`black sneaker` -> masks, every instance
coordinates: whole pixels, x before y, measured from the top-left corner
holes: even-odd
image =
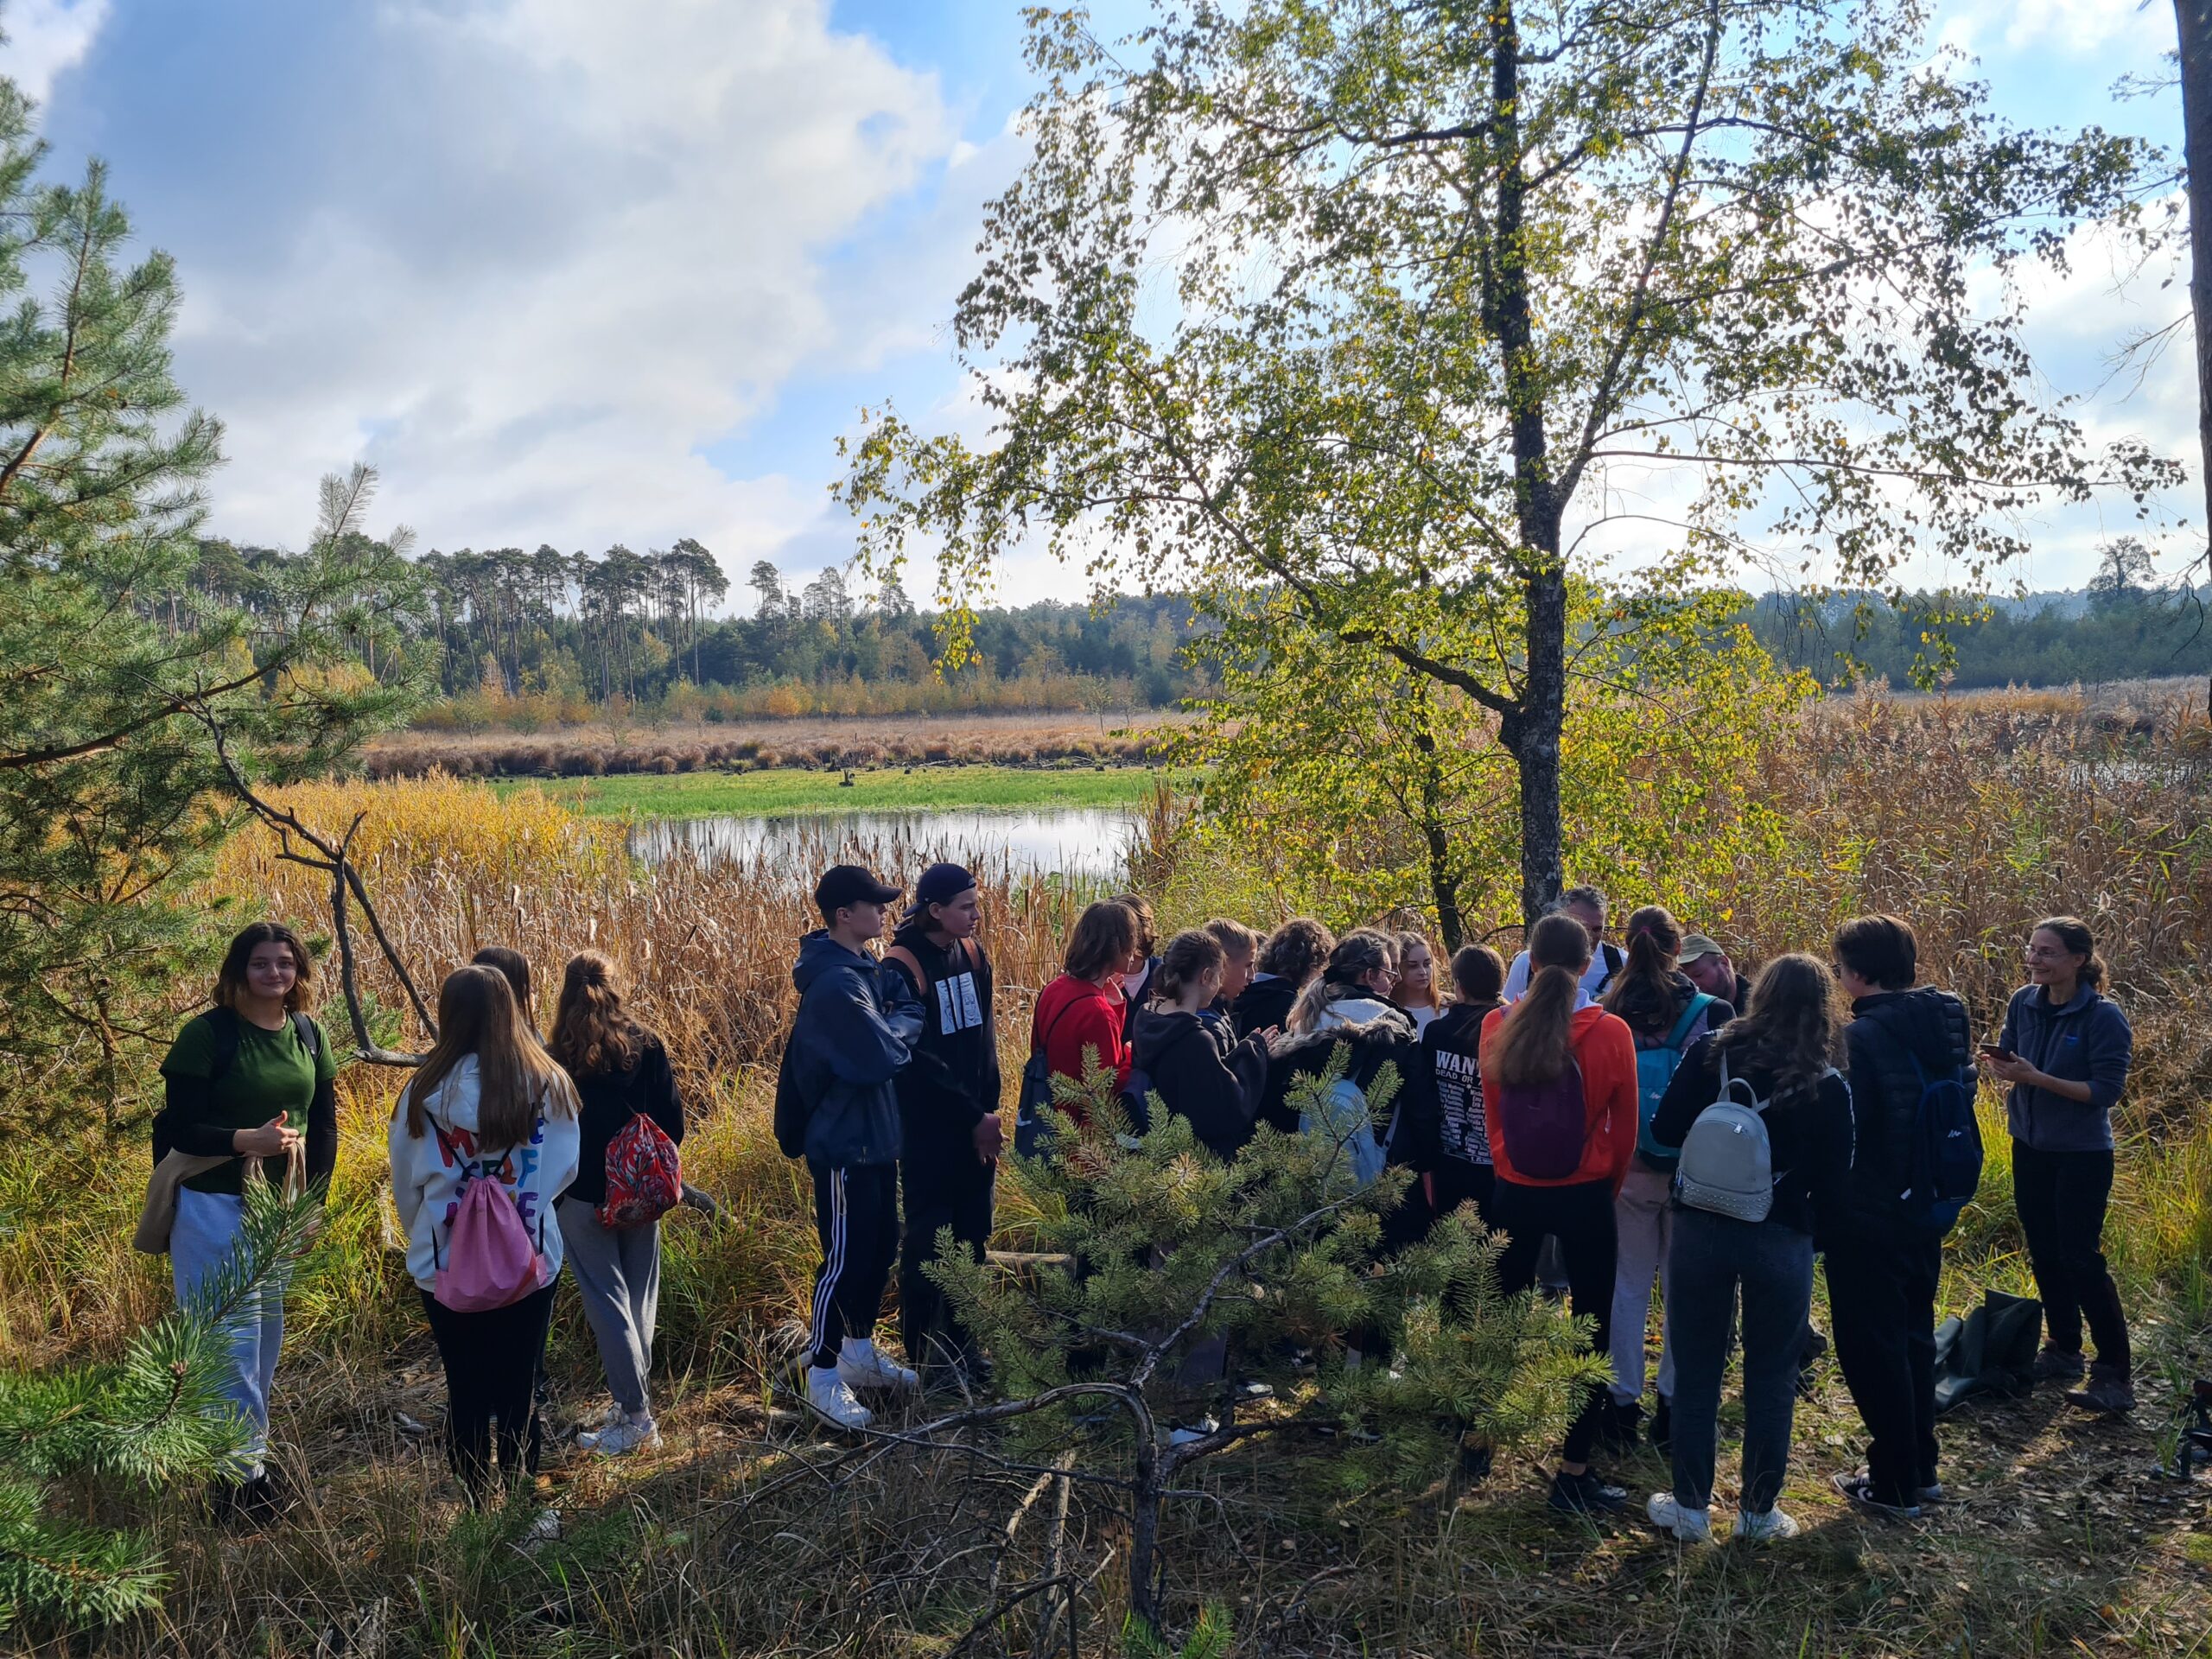
[[[1668,1397],[1662,1395],[1657,1397],[1657,1402],[1649,1424],[1648,1437],[1652,1446],[1662,1454],[1669,1454],[1671,1448],[1671,1402]]]
[[[1632,1452],[1637,1446],[1643,1414],[1641,1400],[1617,1401],[1609,1396],[1601,1409],[1602,1415],[1598,1439],[1599,1446],[1608,1452],[1624,1456]]]
[[[2063,1395],[2068,1403],[2083,1410],[2108,1414],[2124,1414],[2132,1411],[2137,1403],[2129,1376],[2099,1361],[2089,1367],[2089,1380],[2086,1387],[2069,1391]]]
[[[1580,1474],[1556,1473],[1546,1501],[1554,1510],[1574,1514],[1618,1513],[1626,1509],[1629,1497],[1625,1489],[1608,1484],[1593,1472],[1586,1471]]]
[[[2046,1345],[2039,1351],[2031,1369],[2032,1381],[2038,1382],[2056,1381],[2074,1383],[2081,1382],[2086,1366],[2085,1356],[2078,1350],[2069,1352]]]
[[[1908,1504],[1885,1501],[1876,1497],[1872,1478],[1864,1473],[1840,1473],[1833,1477],[1832,1484],[1854,1507],[1865,1513],[1891,1520],[1919,1520],[1922,1511],[1918,1503]]]

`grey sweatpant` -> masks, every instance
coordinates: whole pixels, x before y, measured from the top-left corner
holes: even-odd
[[[649,1412],[648,1376],[656,1320],[659,1274],[659,1224],[611,1230],[599,1223],[592,1205],[563,1197],[556,1205],[556,1217],[566,1247],[568,1262],[581,1293],[585,1314],[596,1338],[607,1384],[615,1402],[633,1417]]]

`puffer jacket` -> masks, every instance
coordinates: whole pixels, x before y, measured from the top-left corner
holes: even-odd
[[[1970,1022],[1962,1001],[1948,991],[1924,987],[1880,993],[1855,1000],[1845,1038],[1845,1069],[1853,1099],[1856,1143],[1850,1192],[1840,1230],[1886,1235],[1904,1225],[1904,1195],[1913,1180],[1915,1123],[1924,1084],[1947,1074],[1962,1077],[1970,1091],[1975,1085]]]
[[[1413,1019],[1390,1003],[1357,988],[1333,988],[1336,994],[1311,1031],[1283,1033],[1274,1043],[1268,1078],[1268,1108],[1296,1128],[1298,1114],[1288,1106],[1288,1092],[1299,1078],[1323,1073],[1339,1046],[1347,1051],[1346,1078],[1366,1093],[1387,1065],[1395,1066],[1399,1086],[1391,1099],[1378,1109],[1370,1103],[1370,1112],[1378,1140],[1389,1162],[1424,1172],[1433,1168],[1440,1140],[1435,1094]]]

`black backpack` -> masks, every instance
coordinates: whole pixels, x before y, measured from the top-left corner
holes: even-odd
[[[201,1016],[208,1021],[215,1037],[207,1081],[211,1086],[229,1074],[235,1065],[242,1039],[239,1018],[235,1010],[218,1005]],[[296,1038],[313,1058],[320,1058],[323,1051],[321,1027],[307,1013],[294,1011],[288,1016]],[[152,1132],[154,1161],[157,1166],[173,1147],[164,1129],[162,1115],[155,1116]]]

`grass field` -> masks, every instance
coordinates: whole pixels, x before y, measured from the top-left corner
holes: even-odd
[[[505,795],[521,788],[540,790],[580,814],[671,819],[875,810],[935,810],[1121,807],[1136,804],[1164,773],[1135,767],[1026,768],[991,766],[951,766],[838,772],[790,769],[746,772],[634,773],[542,783],[496,782],[493,786]]]

